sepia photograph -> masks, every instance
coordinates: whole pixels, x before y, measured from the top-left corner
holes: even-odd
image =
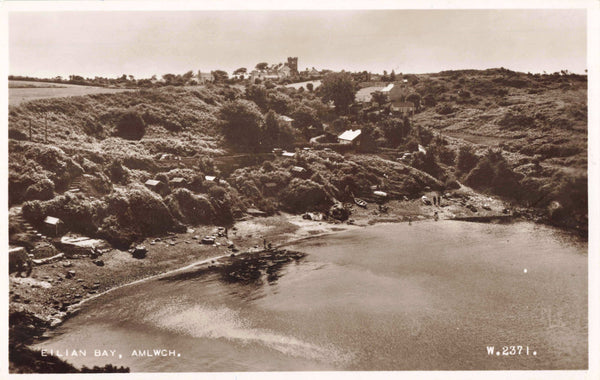
[[[132,2],[127,6],[64,4],[60,7],[4,5],[7,61],[3,172],[6,198],[5,258],[6,374],[149,373],[322,373],[335,374],[434,371],[441,377],[463,371],[493,375],[498,370],[535,376],[545,370],[561,378],[588,378],[597,367],[590,331],[597,329],[597,266],[591,264],[588,176],[592,126],[588,118],[588,72],[592,41],[599,41],[588,22],[599,14],[597,1],[562,8],[404,9],[388,7],[247,9],[236,7],[145,8]]]

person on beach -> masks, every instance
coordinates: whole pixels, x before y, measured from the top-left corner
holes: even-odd
[[[411,225],[412,223],[412,219],[409,215],[408,220],[408,224]]]

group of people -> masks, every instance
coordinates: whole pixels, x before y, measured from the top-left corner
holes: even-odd
[[[433,205],[441,206],[441,196],[439,195],[435,195],[432,197],[433,201]]]

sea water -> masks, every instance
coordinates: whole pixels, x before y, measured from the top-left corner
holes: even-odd
[[[123,365],[140,372],[169,371],[410,370],[559,369],[583,369],[587,367],[587,244],[556,229],[527,222],[500,225],[450,221],[426,222],[382,224],[302,241],[289,248],[308,253],[305,257],[281,266],[275,280],[266,280],[266,274],[256,281],[232,284],[217,273],[199,273],[194,269],[117,290],[85,304],[81,312],[57,329],[54,337],[37,345],[38,350],[83,350],[86,355],[64,357],[76,366]]]

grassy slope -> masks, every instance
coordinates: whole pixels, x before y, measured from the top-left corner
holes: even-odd
[[[488,146],[501,147],[513,170],[526,177],[526,191],[535,193],[536,206],[545,207],[555,198],[554,190],[561,187],[562,178],[574,178],[577,186],[587,178],[587,129],[586,78],[581,76],[536,76],[495,69],[483,71],[468,71],[410,76],[407,92],[418,92],[424,100],[427,96],[435,98],[436,105],[424,106],[412,119],[412,124],[434,130],[456,139],[448,139],[452,148],[474,142],[479,143],[478,153],[483,154]],[[37,172],[55,171],[64,164],[73,178],[81,174],[77,164],[87,172],[107,174],[107,165],[114,158],[122,158],[129,170],[129,183],[142,183],[151,176],[152,163],[163,153],[201,157],[224,153],[224,145],[218,126],[217,113],[221,104],[233,96],[242,94],[236,88],[210,87],[166,88],[115,94],[105,94],[34,101],[9,109],[9,129],[27,135],[30,121],[34,128],[34,139],[41,141],[47,120],[49,144],[60,148],[70,157],[78,158],[77,163],[70,162],[59,154],[54,162],[43,162],[44,150],[31,153],[31,143],[11,141],[10,147],[11,185],[16,176],[37,178]],[[423,179],[425,174],[417,170],[401,172],[404,178],[385,181],[371,174],[400,171],[388,161],[374,161],[353,157],[344,165],[332,168],[331,163],[341,158],[321,156],[302,155],[293,161],[277,163],[274,168],[255,168],[233,173],[230,183],[242,195],[242,203],[249,205],[268,198],[261,206],[272,211],[279,208],[278,204],[298,191],[311,189],[315,197],[325,194],[329,197],[344,200],[348,183],[340,180],[344,176],[355,177],[349,189],[358,196],[364,196],[373,185],[386,185],[391,193],[414,195],[425,186],[438,187],[440,182]],[[148,124],[146,133],[140,141],[130,141],[112,136],[119,113],[134,108]],[[308,167],[310,178],[292,183],[291,164]],[[72,178],[49,173],[47,177],[56,183],[58,192],[64,190]],[[265,190],[270,177],[277,179],[278,191]],[[24,183],[18,190],[25,190],[31,183]],[[28,175],[25,167],[34,168]]]
[[[428,107],[414,117],[414,122],[424,126],[436,129],[451,136],[461,137],[487,145],[499,145],[507,151],[530,156],[540,154],[543,161],[549,164],[560,165],[583,169],[587,168],[587,78],[579,76],[537,76],[498,70],[470,72],[450,72],[445,75],[424,75],[414,89],[422,95],[433,94],[437,102],[436,107]],[[456,111],[446,115],[438,111],[446,104]],[[466,90],[472,95],[468,98],[462,98],[459,93]],[[472,135],[479,137],[475,140]]]

